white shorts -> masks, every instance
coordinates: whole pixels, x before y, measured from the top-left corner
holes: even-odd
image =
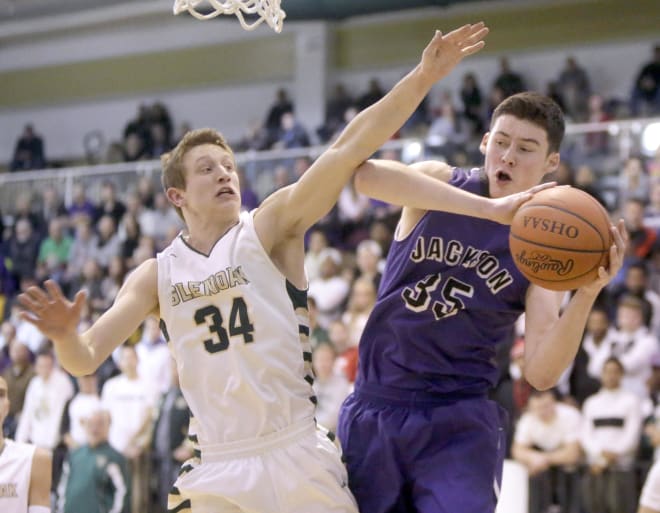
[[[341,461],[339,451],[324,431],[318,429],[313,421],[307,420],[280,431],[258,439],[201,448],[201,457],[196,464],[185,463],[168,499],[168,510],[184,513],[358,513],[356,502],[348,488],[346,469]]]
[[[660,511],[660,460],[657,460],[651,468],[646,479],[640,498],[640,505],[650,509]]]

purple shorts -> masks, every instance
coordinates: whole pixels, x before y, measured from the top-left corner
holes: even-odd
[[[507,413],[498,404],[482,396],[457,399],[404,395],[390,389],[386,391],[362,384],[343,404],[340,414],[338,433],[348,471],[349,486],[356,498],[360,511],[368,513],[491,513],[495,510],[500,485],[506,444]]]

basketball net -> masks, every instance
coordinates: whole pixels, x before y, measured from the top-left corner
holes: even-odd
[[[283,21],[286,15],[284,11],[280,8],[280,0],[175,0],[173,10],[175,15],[187,11],[193,16],[198,19],[203,20],[211,19],[219,15],[230,15],[234,14],[239,20],[242,27],[246,30],[253,30],[264,21],[274,30],[278,33],[282,30]],[[251,23],[246,22],[243,15],[255,15],[259,18]],[[213,9],[209,12],[202,12],[198,10],[205,2]]]

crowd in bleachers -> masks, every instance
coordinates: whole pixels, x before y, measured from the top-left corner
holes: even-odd
[[[111,305],[127,273],[165,247],[183,226],[156,182],[144,176],[132,189],[119,190],[112,180],[103,181],[98,197],[92,198],[82,183],[76,185],[71,201],[65,204],[56,186],[18,197],[0,220],[0,371],[9,384],[11,409],[4,426],[5,435],[54,450],[54,495],[59,496],[59,511],[71,511],[74,492],[88,476],[76,471],[74,451],[90,441],[81,421],[101,404],[111,413],[106,436],[122,463],[124,485],[132,491],[129,512],[164,511],[164,497],[181,463],[193,454],[186,441],[187,411],[157,318],[151,318],[126,344],[114,352],[93,376],[74,379],[57,366],[50,343],[29,323],[21,318],[16,295],[31,285],[53,278],[70,298],[82,288],[88,293],[80,329],[84,329]],[[631,241],[624,269],[600,298],[591,314],[581,348],[571,368],[551,393],[536,393],[523,378],[524,318],[498,356],[501,378],[493,396],[506,407],[513,419],[509,454],[527,467],[531,476],[530,513],[556,511],[592,513],[633,511],[646,470],[660,450],[660,150],[651,159],[638,154],[624,161],[614,157],[619,172],[614,187],[605,188],[593,170],[593,158],[607,152],[608,137],[595,132],[577,152],[568,147],[566,163],[553,179],[584,189],[602,201],[614,218],[623,216]],[[331,429],[336,426],[339,407],[355,380],[358,343],[367,318],[375,302],[385,258],[392,241],[399,209],[363,197],[350,185],[343,190],[336,206],[308,235],[305,265],[309,280],[309,304],[319,421]],[[468,144],[486,127],[489,109],[502,98],[524,88],[524,80],[503,60],[502,71],[489,95],[483,95],[473,74],[466,75],[460,95],[463,107],[456,107],[447,96],[436,109],[423,106],[404,129],[425,136],[427,155],[445,157],[454,164],[478,163]],[[659,52],[656,48],[655,65],[644,65],[629,103],[603,102],[589,87],[588,74],[570,57],[551,91],[573,121],[598,121],[622,115],[660,114]],[[349,117],[378,99],[382,93],[376,81],[356,100],[340,86],[328,103],[326,123],[312,137],[295,119],[293,101],[281,90],[262,127],[237,145],[237,149],[288,148],[307,145],[312,140],[330,141]],[[177,138],[166,108],[145,108],[126,127],[121,148],[122,161],[158,157]],[[273,171],[273,189],[281,187],[302,175],[313,161],[302,156]],[[37,135],[26,132],[20,145],[21,162],[45,161],[43,144],[33,143]],[[244,208],[253,209],[263,199],[244,178],[241,184]],[[401,160],[401,152],[389,150],[380,157]],[[655,93],[648,85],[655,79]]]

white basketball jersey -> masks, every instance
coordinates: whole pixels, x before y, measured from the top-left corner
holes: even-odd
[[[0,512],[27,513],[31,472],[33,457],[36,448],[34,445],[16,442],[5,438],[5,445],[0,455]]]
[[[316,399],[312,390],[311,349],[308,339],[309,330],[306,293],[292,286],[270,260],[255,232],[252,213],[242,212],[238,223],[218,241],[207,256],[191,248],[180,234],[158,257],[158,290],[162,329],[176,358],[181,387],[195,420],[195,432],[201,446],[248,440],[281,430],[296,422],[313,418]]]

